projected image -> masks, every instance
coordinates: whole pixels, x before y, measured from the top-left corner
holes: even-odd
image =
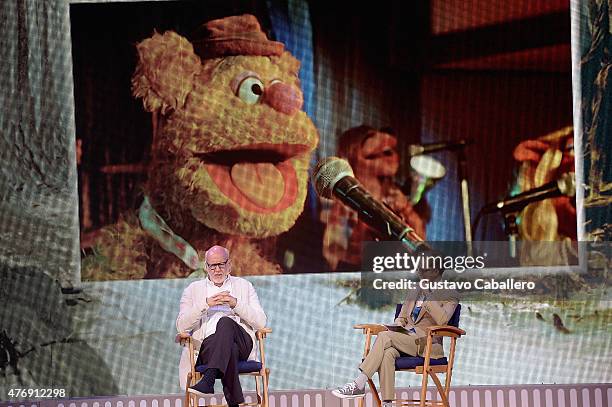
[[[273,246],[276,237],[291,228],[303,210],[307,191],[309,161],[318,141],[318,133],[312,121],[302,109],[303,96],[298,77],[300,63],[280,42],[269,40],[253,14],[210,21],[193,34],[191,41],[173,31],[154,34],[136,44],[137,64],[131,79],[132,94],[152,116],[152,138],[145,148],[151,156],[140,168],[143,172],[139,209],[121,212],[116,221],[97,230],[91,240],[92,253],[83,260],[84,277],[94,279],[119,279],[184,277],[203,268],[202,254],[210,245],[222,243],[236,254],[233,269],[236,275],[281,273],[275,258],[266,253],[265,246]],[[110,179],[110,194],[118,190]]]
[[[431,62],[411,46],[390,42],[388,38],[411,38],[411,44],[434,33],[444,51],[444,38],[454,36],[451,28],[414,27],[410,30],[391,23],[381,32],[361,34],[357,23],[340,32],[330,29],[330,18],[316,3],[310,6],[311,19],[288,30],[263,4],[241,8],[213,2],[205,8],[196,2],[154,4],[124,4],[91,4],[74,6],[71,13],[78,153],[82,271],[83,280],[118,280],[185,277],[204,275],[203,252],[214,244],[223,244],[235,253],[233,272],[238,276],[361,270],[363,243],[397,239],[384,224],[364,222],[372,210],[338,198],[345,192],[335,189],[326,198],[317,194],[319,179],[310,177],[316,163],[335,155],[347,161],[355,178],[385,213],[412,229],[415,238],[433,242],[506,241],[566,242],[548,249],[521,246],[498,262],[501,267],[576,264],[576,222],[570,72],[518,53],[508,66],[482,58],[475,67],[458,57],[431,55]],[[371,11],[393,22],[392,7]],[[100,14],[119,22],[111,27],[101,27]],[[554,55],[569,60],[569,44]]]

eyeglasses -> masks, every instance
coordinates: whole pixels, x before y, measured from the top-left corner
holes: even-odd
[[[226,266],[229,260],[228,258],[226,261],[218,263],[212,264],[210,264],[206,263],[208,269],[212,270],[212,269],[216,268],[225,269]]]

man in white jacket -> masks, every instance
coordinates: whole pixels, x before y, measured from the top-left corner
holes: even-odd
[[[236,406],[244,401],[238,375],[238,361],[256,359],[255,330],[265,327],[267,318],[259,302],[258,297],[251,283],[243,278],[231,276],[231,263],[228,250],[220,246],[213,246],[206,252],[205,259],[208,274],[207,278],[191,283],[184,291],[180,301],[180,310],[176,321],[177,331],[182,332],[190,332],[196,348],[200,346],[196,365],[207,365],[202,378],[192,389],[202,393],[213,393],[215,378],[221,378],[225,396],[229,406]],[[187,375],[190,369],[188,349],[184,347],[179,366],[179,371],[181,388],[185,388]]]

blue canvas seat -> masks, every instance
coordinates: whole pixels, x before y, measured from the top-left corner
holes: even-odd
[[[239,373],[250,373],[257,372],[261,370],[263,366],[261,362],[252,360],[245,361],[238,361],[238,369]],[[195,368],[196,372],[203,373],[207,369],[207,365],[200,365]]]
[[[418,366],[423,366],[425,360],[423,357],[405,356],[397,358],[395,362],[396,370],[414,369]],[[430,365],[445,365],[448,363],[446,357],[436,359],[430,359]]]

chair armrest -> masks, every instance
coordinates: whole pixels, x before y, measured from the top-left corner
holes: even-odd
[[[460,337],[466,334],[464,330],[453,326],[447,325],[442,326],[431,326],[426,329],[428,335],[442,336],[455,337]]]
[[[191,340],[191,334],[188,332],[180,332],[182,333],[178,333],[175,337],[175,343],[181,343],[179,344],[184,345],[187,343]]]
[[[262,371],[261,369],[262,374],[265,374],[266,368],[265,356],[264,343],[264,339],[266,338],[267,334],[272,333],[272,329],[268,327],[263,327],[265,328],[258,329],[255,334],[256,336],[259,347],[259,352],[262,365]]]
[[[367,334],[368,330],[372,335],[376,335],[381,332],[383,331],[387,331],[388,330],[384,325],[378,324],[358,324],[354,326],[354,329],[362,329],[364,334]]]
[[[268,327],[265,327],[256,331],[256,338],[260,340],[266,338],[266,335],[270,333],[272,333],[272,329]]]
[[[175,342],[178,343],[182,346],[187,346],[189,349],[190,370],[187,376],[187,390],[193,384],[192,380],[196,377],[195,367],[194,352],[194,341],[190,332],[181,332],[175,335]]]

